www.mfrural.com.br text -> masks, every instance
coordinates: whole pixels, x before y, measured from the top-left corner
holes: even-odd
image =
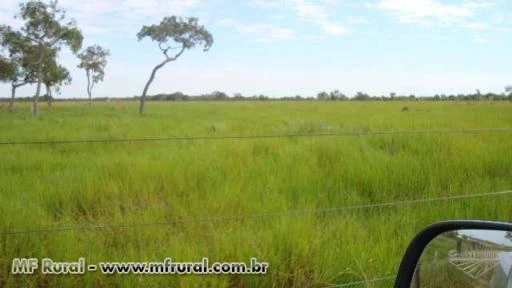
[[[98,271],[104,274],[171,274],[179,275],[196,274],[264,274],[268,273],[269,263],[265,262],[260,262],[255,258],[250,258],[249,263],[241,262],[215,262],[210,264],[209,259],[205,257],[198,262],[175,262],[169,257],[160,262],[100,262],[96,264],[86,263],[85,258],[81,257],[77,261],[67,262],[62,262],[47,258],[40,259],[34,258],[13,258],[12,264],[11,273],[28,275],[39,273],[44,274],[63,275],[84,274]]]

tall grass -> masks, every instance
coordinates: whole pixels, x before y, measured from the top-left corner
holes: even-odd
[[[305,209],[314,209],[512,189],[512,133],[505,132],[472,134],[452,133],[442,134],[236,140],[214,140],[126,143],[0,146],[0,232],[47,227],[79,227],[100,224],[138,224],[234,215],[253,215]],[[280,216],[219,222],[192,222],[162,225],[0,235],[0,283],[15,287],[29,285],[115,287],[135,286],[152,287],[168,286],[177,287],[319,287],[394,274],[408,241],[425,225],[439,220],[476,218],[507,221],[512,218],[511,195],[331,213]],[[0,141],[171,136],[216,136],[429,129],[512,127],[512,104],[495,102],[407,103],[240,102],[149,103],[146,117],[138,117],[135,102],[96,103],[92,110],[80,103],[56,103],[54,111],[37,117],[28,116],[28,108],[18,104],[15,114],[0,110]],[[9,273],[13,257],[47,257],[63,261],[72,261],[83,255],[90,264],[102,261],[161,261],[167,256],[176,261],[198,261],[204,256],[213,261],[248,261],[251,256],[270,263],[269,274],[262,276],[125,276],[117,275],[107,276],[92,272],[82,276],[14,276]],[[376,283],[373,287],[389,287],[392,281]],[[411,111],[401,112],[403,105],[408,105]]]

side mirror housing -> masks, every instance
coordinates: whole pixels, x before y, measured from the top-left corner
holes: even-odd
[[[395,288],[448,287],[454,288],[461,287],[477,287],[512,288],[512,224],[508,223],[484,221],[466,221],[447,221],[431,225],[416,235],[408,247],[402,259],[395,282]]]

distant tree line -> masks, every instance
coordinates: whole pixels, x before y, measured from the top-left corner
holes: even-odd
[[[494,93],[488,93],[482,94],[478,91],[472,94],[461,94],[453,95],[439,94],[426,96],[406,95],[398,95],[394,93],[390,93],[390,95],[384,96],[370,95],[363,92],[357,92],[353,97],[349,97],[337,90],[328,93],[324,91],[317,94],[316,97],[312,96],[303,96],[299,95],[280,97],[273,97],[266,95],[258,95],[244,96],[238,92],[232,95],[219,91],[216,91],[208,94],[196,95],[188,95],[181,92],[177,92],[166,94],[159,94],[146,97],[148,101],[192,101],[196,100],[203,101],[242,101],[246,100],[251,101],[259,100],[263,101],[276,100],[299,101],[309,100],[332,101],[413,101],[417,100],[428,101],[484,101],[488,100],[501,101],[508,100],[512,101],[512,90],[500,94]],[[123,98],[124,100],[137,99],[140,97],[135,96],[131,98]]]
[[[337,90],[328,93],[324,91],[317,94],[317,97],[296,95],[295,96],[275,97],[260,94],[258,95],[245,96],[240,93],[236,93],[231,95],[221,91],[215,91],[211,93],[198,95],[188,95],[182,92],[164,93],[153,95],[147,95],[145,100],[148,101],[507,101],[512,101],[512,89],[507,87],[504,93],[499,94],[493,93],[488,93],[482,94],[477,89],[476,93],[470,94],[444,95],[446,94],[426,96],[404,95],[399,95],[392,93],[386,96],[375,96],[361,92],[357,92],[353,97],[349,97]],[[141,96],[133,96],[131,97],[121,97],[111,98],[105,97],[99,98],[95,98],[95,101],[140,101]],[[62,98],[55,101],[88,101],[87,99],[81,98]],[[33,97],[17,97],[18,101],[31,101]],[[46,101],[48,96],[44,95],[41,100]]]
[[[498,101],[503,100],[508,100],[512,101],[512,86],[507,86],[504,93],[499,94],[495,93],[487,93],[483,94],[477,89],[475,93],[469,94],[459,94],[455,95],[439,94],[423,96],[417,96],[413,94],[407,95],[398,95],[394,92],[387,95],[372,95],[362,92],[358,92],[351,98],[347,97],[345,94],[341,93],[337,90],[328,93],[324,91],[317,94],[316,99],[330,101],[345,101],[349,100],[356,101],[407,101],[416,100],[439,101],[454,101],[458,100],[463,101],[496,100]]]

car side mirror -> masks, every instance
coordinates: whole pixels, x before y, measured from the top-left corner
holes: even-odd
[[[512,288],[512,224],[508,223],[480,221],[446,221],[429,226],[415,236],[403,256],[395,282],[395,288],[427,288],[448,287],[452,288],[467,287]]]

